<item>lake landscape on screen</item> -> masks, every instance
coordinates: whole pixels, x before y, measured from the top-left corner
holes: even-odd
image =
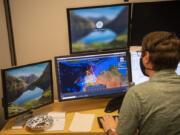
[[[8,117],[11,117],[23,112],[24,112],[30,109],[36,108],[43,105],[51,102],[52,98],[52,97],[51,70],[50,63],[48,62],[44,62],[46,63],[37,64],[8,70],[5,72],[6,82],[7,98],[6,96],[8,103]]]
[[[117,6],[118,5],[114,6],[100,7],[92,8],[88,8],[69,10],[70,29],[70,33],[72,52],[80,52],[87,51],[102,50],[111,49],[122,48],[126,48],[128,44],[128,26],[129,10],[127,5],[121,5]]]

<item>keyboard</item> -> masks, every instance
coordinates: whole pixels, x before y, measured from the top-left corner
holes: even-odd
[[[97,120],[100,128],[103,128],[102,123],[101,125],[100,119],[104,118],[102,117],[97,117]],[[113,115],[113,118],[120,117],[117,115]]]

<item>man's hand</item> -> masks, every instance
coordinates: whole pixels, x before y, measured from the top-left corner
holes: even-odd
[[[116,129],[118,123],[118,119],[116,116],[115,119],[111,116],[113,115],[106,115],[104,116],[102,117],[104,118],[100,119],[100,121],[102,124],[104,131],[107,132],[107,130],[112,129]]]

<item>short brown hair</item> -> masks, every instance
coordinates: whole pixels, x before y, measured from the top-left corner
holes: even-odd
[[[146,35],[143,39],[142,44],[142,48],[143,52],[147,50],[150,54],[150,60],[153,66],[153,69],[157,71],[159,70],[166,69],[171,69],[175,70],[180,60],[180,41],[176,35],[175,33],[172,33],[164,31],[159,31],[155,32],[152,32]]]

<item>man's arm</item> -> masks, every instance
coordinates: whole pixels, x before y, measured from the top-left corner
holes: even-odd
[[[106,132],[110,129],[115,129],[116,132],[111,132],[107,135],[111,134],[118,135],[120,134],[125,135],[134,135],[136,133],[139,121],[141,115],[140,112],[140,104],[139,100],[133,90],[129,90],[126,94],[126,95],[122,104],[120,112],[119,119],[118,118],[114,119],[112,116],[108,115],[106,115],[100,120],[104,129],[105,133]]]

